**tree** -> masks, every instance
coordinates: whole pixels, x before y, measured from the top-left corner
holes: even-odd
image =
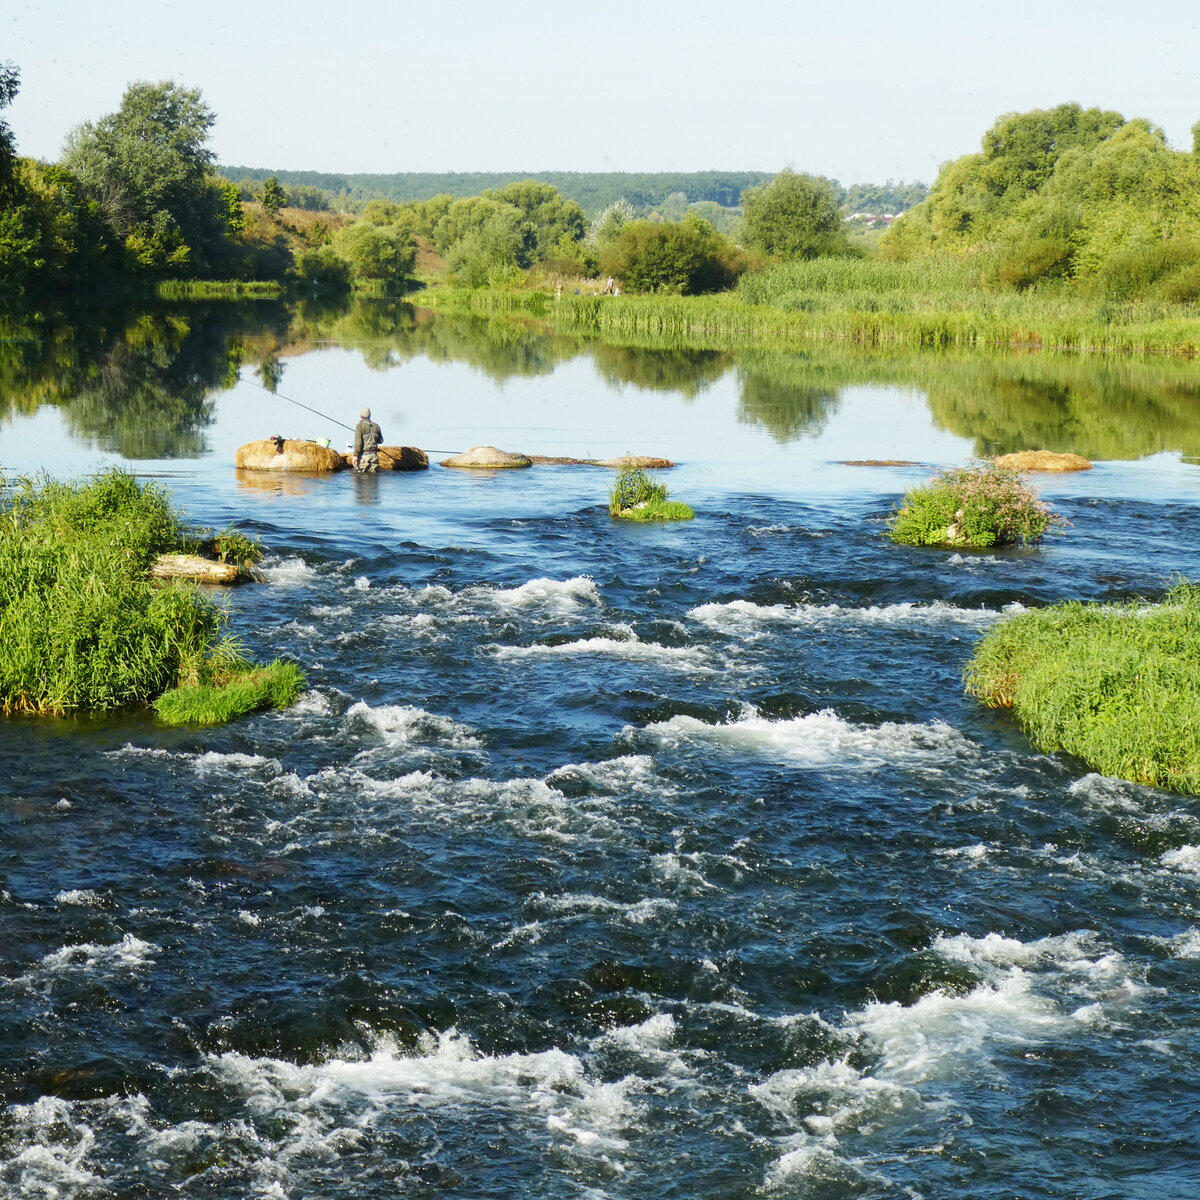
[[[600,253],[601,272],[617,277],[631,291],[688,294],[719,290],[732,285],[743,266],[734,248],[706,222],[690,213],[680,223],[637,221],[626,225],[618,238]]]
[[[167,82],[133,84],[126,92],[118,112],[80,126],[70,134],[63,163],[76,177],[87,194],[96,200],[103,221],[125,248],[133,263],[157,272],[179,272],[189,265],[198,266],[225,236],[227,209],[221,192],[209,184],[208,172],[213,157],[206,141],[215,116],[201,99],[200,91]]]
[[[276,175],[272,175],[263,184],[258,198],[263,210],[271,219],[275,219],[283,207],[287,204],[288,198]]]
[[[847,247],[840,209],[840,199],[833,183],[827,179],[784,170],[767,185],[748,189],[742,193],[744,241],[751,248],[786,259],[809,258],[824,254],[846,253]]]
[[[335,240],[336,248],[353,264],[355,279],[380,281],[386,284],[402,284],[411,277],[416,262],[416,246],[410,233],[394,226],[360,221],[340,229]]]
[[[0,196],[11,180],[16,161],[15,139],[11,129],[7,122],[0,120]],[[6,108],[16,96],[19,88],[19,71],[10,63],[2,63],[0,67],[0,109]]]

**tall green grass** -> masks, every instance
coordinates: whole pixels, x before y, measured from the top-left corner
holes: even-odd
[[[0,712],[58,714],[82,710],[103,711],[145,704],[181,682],[202,681],[210,677],[212,658],[254,666],[219,640],[226,614],[212,599],[188,585],[154,586],[148,578],[149,567],[160,553],[181,549],[185,532],[165,493],[153,483],[142,486],[130,475],[115,469],[86,484],[61,483],[50,479],[22,480],[10,486],[0,477]]]
[[[1105,775],[1190,794],[1200,793],[1200,585],[1185,583],[1171,589],[1160,604],[1097,605],[1072,602],[1016,616],[996,626],[978,646],[964,673],[966,690],[990,707],[1011,707],[1033,743],[1042,751],[1071,753]]]
[[[987,286],[973,266],[952,261],[900,263],[878,260],[839,258],[784,264],[742,276],[735,291],[712,296],[563,296],[550,313],[556,328],[596,336],[707,336],[780,340],[834,340],[873,348],[996,348],[1194,355],[1200,353],[1200,307],[1193,303],[1171,304],[1155,302],[1099,303],[1064,284],[1020,291]]]

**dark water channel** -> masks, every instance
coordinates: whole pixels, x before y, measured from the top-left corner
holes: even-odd
[[[257,656],[296,656],[312,685],[297,707],[202,733],[164,729],[143,715],[0,725],[0,1194],[25,1197],[741,1197],[1184,1198],[1200,1193],[1200,995],[1200,801],[1118,782],[1031,750],[1011,721],[964,698],[959,677],[976,638],[1007,612],[1061,599],[1159,595],[1173,575],[1200,576],[1200,388],[1186,365],[971,359],[876,360],[698,347],[595,348],[528,329],[366,305],[350,311],[184,309],[5,341],[0,462],[8,471],[75,475],[112,461],[161,480],[198,524],[238,523],[266,540],[268,582],[230,596],[231,625]],[[262,435],[347,436],[259,384],[344,420],[370,403],[387,439],[449,452],[482,442],[543,454],[656,453],[680,460],[667,482],[698,511],[694,522],[650,529],[612,523],[603,505],[608,476],[591,467],[313,479],[235,476],[232,447]],[[883,520],[904,487],[976,453],[1034,444],[1097,457],[1093,472],[1044,481],[1045,494],[1073,525],[1042,549],[979,555],[898,549],[882,538]],[[925,467],[849,468],[843,459],[912,459]]]

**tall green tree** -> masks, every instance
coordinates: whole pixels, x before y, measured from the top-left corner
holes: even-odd
[[[278,176],[272,174],[263,184],[258,198],[263,210],[270,218],[275,219],[288,200],[288,196],[279,181]]]
[[[118,112],[79,126],[70,134],[63,162],[97,204],[103,220],[125,249],[131,264],[158,273],[178,273],[202,268],[227,231],[227,207],[219,185],[208,174],[213,158],[207,139],[215,117],[196,90],[165,82],[133,84],[126,92]]]
[[[784,170],[766,185],[747,189],[742,193],[743,237],[747,247],[786,259],[809,258],[824,254],[848,252],[842,221],[839,191],[831,180]]]
[[[10,126],[5,120],[0,120],[0,195],[11,180],[16,160],[16,150],[15,139]],[[0,111],[8,106],[17,94],[19,87],[19,71],[12,63],[0,63]]]

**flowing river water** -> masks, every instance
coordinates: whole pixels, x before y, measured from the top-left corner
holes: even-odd
[[[257,657],[294,656],[310,683],[298,705],[204,732],[163,728],[145,715],[0,723],[0,1193],[16,1197],[542,1197],[616,1200],[718,1197],[1188,1198],[1200,1193],[1199,802],[1099,776],[1077,761],[1034,752],[1011,720],[964,697],[960,674],[977,638],[1008,613],[1062,599],[1159,596],[1174,575],[1200,576],[1197,391],[1185,371],[1130,379],[1134,367],[922,361],[881,380],[881,367],[714,351],[563,346],[544,334],[480,324],[470,339],[438,317],[405,314],[401,331],[294,333],[267,354],[261,328],[230,357],[230,331],[197,309],[184,339],[204,339],[221,380],[179,367],[179,337],[102,343],[101,368],[149,343],[156,363],[97,394],[93,375],[11,394],[0,433],[4,469],[77,476],[114,461],[162,483],[195,523],[242,526],[267,542],[266,582],[229,595],[230,625]],[[369,404],[389,441],[446,453],[481,443],[546,454],[662,453],[681,462],[665,479],[698,513],[693,522],[645,528],[611,521],[603,504],[610,475],[591,467],[307,478],[235,474],[232,448],[270,433],[343,439],[346,432],[259,386],[266,372],[282,394],[349,423]],[[1021,435],[1100,457],[1094,471],[1038,481],[1072,526],[1037,550],[961,553],[895,548],[883,536],[885,518],[905,487]],[[841,466],[861,459],[911,459],[921,466]]]

